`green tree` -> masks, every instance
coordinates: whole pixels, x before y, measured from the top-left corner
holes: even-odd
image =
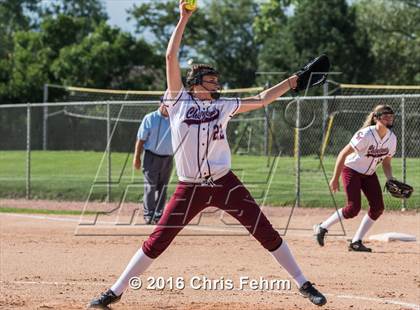
[[[290,11],[286,20],[282,17],[273,20],[272,10],[261,10],[268,15],[268,19],[273,21],[269,27],[270,31],[264,30],[266,23],[256,24],[256,33],[262,34],[266,33],[265,37],[259,37],[263,42],[262,51],[260,57],[260,69],[292,73],[297,67],[311,58],[325,52],[331,59],[333,71],[342,73],[339,75],[330,77],[339,81],[352,82],[361,82],[366,83],[372,80],[372,59],[369,42],[365,32],[357,28],[355,9],[349,6],[345,0],[302,0],[294,2],[293,6],[286,8]],[[272,4],[276,1],[271,1],[266,6],[274,6],[274,9],[281,10]],[[266,18],[262,14],[261,19]]]
[[[48,79],[49,58],[50,49],[44,47],[42,40],[42,34],[34,31],[20,31],[15,33],[13,54],[10,71],[10,80],[8,86],[8,94],[10,99],[14,101],[31,102],[40,102],[42,98],[42,89],[43,85]]]
[[[56,16],[61,14],[70,16],[75,17],[81,17],[86,18],[92,23],[97,24],[108,19],[104,6],[102,1],[98,0],[49,0],[47,5],[41,6],[41,12],[42,16]]]
[[[196,49],[206,62],[214,63],[222,75],[222,82],[225,81],[231,88],[236,87],[246,87],[253,86],[256,78],[255,73],[258,69],[258,55],[260,48],[255,38],[253,28],[254,19],[258,16],[259,8],[255,1],[249,0],[240,0],[236,1],[222,0],[211,2],[205,15],[203,31],[199,33],[199,39],[196,45]]]
[[[37,5],[37,0],[4,0],[0,2],[0,103],[4,101],[10,100],[11,96],[9,90],[10,89],[9,82],[11,78],[13,48],[14,44],[13,38],[15,31],[27,30],[31,28],[31,19],[24,12],[32,12],[36,11]]]
[[[257,41],[263,41],[270,36],[273,36],[273,31],[277,31],[279,29],[284,26],[287,21],[287,16],[285,12],[287,8],[291,6],[291,1],[286,1],[270,0],[264,3],[260,7],[260,11],[259,15],[255,18],[253,27]]]
[[[72,44],[78,43],[91,32],[91,22],[85,18],[72,17],[63,15],[59,15],[55,18],[49,16],[44,18],[39,27],[39,31],[35,30],[22,30],[14,33],[14,42],[12,55],[9,70],[10,73],[8,87],[7,85],[9,98],[14,101],[25,101],[38,102],[42,100],[42,93],[43,85],[48,82],[58,83],[60,81],[55,79],[50,69],[51,64],[58,56],[61,49]]]
[[[0,15],[3,26],[0,30],[0,102],[38,102],[42,100],[42,91],[44,83],[66,84],[97,87],[128,88],[164,88],[164,59],[156,57],[153,49],[143,40],[139,40],[117,28],[113,28],[106,24],[107,17],[100,0],[84,1],[59,0],[50,2],[48,6],[37,1],[7,1],[0,4]]]
[[[52,0],[47,3],[34,0],[2,0],[0,4],[0,102],[31,101],[38,101],[42,99],[42,85],[47,82],[53,82],[49,66],[59,54],[60,49],[67,45],[79,42],[86,36],[93,31],[100,22],[106,21],[107,16],[100,0]]]
[[[366,29],[372,46],[372,52],[374,56],[374,62],[375,82],[386,84],[420,84],[420,72],[419,68],[420,60],[420,1],[384,0],[360,0],[356,2],[357,18],[359,28]]]
[[[271,0],[261,5],[260,14],[256,18],[253,25],[254,30],[257,41],[262,47],[258,56],[258,67],[260,74],[257,79],[260,84],[268,82],[274,84],[286,77],[291,71],[296,69],[297,56],[295,50],[294,43],[289,30],[288,25],[289,16],[285,14],[290,5],[289,1],[287,3],[275,0]]]
[[[153,1],[155,2],[143,3],[139,5],[134,5],[133,8],[128,11],[129,15],[129,19],[134,19],[136,23],[136,32],[144,38],[145,38],[144,34],[147,32],[151,33],[153,36],[152,40],[158,54],[164,55],[166,50],[166,46],[171,34],[173,27],[177,21],[177,8],[178,6],[176,1],[170,1],[166,2],[158,1]],[[197,12],[196,14],[201,14]]]
[[[94,31],[95,27],[88,18],[76,17],[61,14],[55,17],[49,16],[44,18],[40,26],[40,31],[42,38],[43,45],[51,50],[54,56],[57,57],[61,48],[81,42],[84,38]]]
[[[11,34],[15,31],[22,30],[28,30],[31,26],[31,20],[27,13],[29,12],[32,13],[37,11],[37,5],[38,1],[34,0],[2,0],[0,3],[0,25],[2,26],[0,30],[4,33]]]
[[[257,57],[259,48],[254,36],[252,24],[258,13],[258,4],[251,0],[239,0],[235,1],[221,0],[213,0],[202,6],[196,11],[190,20],[185,33],[180,54],[181,63],[184,63],[188,58],[193,57],[196,63],[203,62],[214,64],[222,74],[222,81],[226,83],[231,87],[246,87],[254,84],[257,67]],[[135,7],[130,11],[131,17],[136,21],[138,33],[149,32],[153,34],[156,52],[164,56],[171,33],[179,18],[177,1],[164,2],[160,1],[151,3],[144,3]]]
[[[84,37],[80,43],[68,45],[61,49],[59,55],[52,64],[51,69],[55,79],[63,84],[105,88],[109,87],[122,88],[129,86],[142,88],[147,87],[148,80],[135,79],[143,75],[131,75],[133,68],[143,65],[154,66],[159,66],[159,60],[154,56],[153,51],[143,40],[137,40],[127,33],[125,33],[102,22],[92,33]],[[133,85],[136,81],[137,85]]]

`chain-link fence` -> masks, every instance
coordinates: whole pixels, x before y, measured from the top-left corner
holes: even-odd
[[[379,103],[391,104],[396,114],[394,131],[398,139],[397,153],[393,163],[394,176],[418,188],[420,184],[420,95],[406,95],[364,96],[335,96],[282,98],[266,108],[239,115],[232,119],[226,133],[233,153],[232,168],[250,188],[253,194],[261,204],[271,205],[334,206],[334,200],[328,189],[328,180],[332,174],[336,156],[360,127],[368,113]],[[142,177],[131,168],[132,154],[139,124],[144,115],[156,109],[159,102],[155,94],[152,100],[123,101],[126,97],[114,101],[62,102],[0,106],[0,163],[0,197],[18,197],[84,200],[139,200],[142,192]],[[420,204],[420,195],[417,190],[404,206],[408,208],[417,208]],[[384,194],[386,207],[399,210],[403,203]],[[342,192],[335,196],[336,203],[340,206],[344,204],[345,197]],[[82,99],[75,89],[71,96],[67,92],[67,100]],[[377,172],[383,185],[383,172]],[[177,178],[173,175],[172,189]],[[91,95],[84,99],[92,100]]]
[[[392,162],[394,176],[416,187],[420,186],[420,95],[376,95],[372,96],[338,96],[298,98],[293,101],[282,98],[286,105],[284,123],[291,125],[295,124],[294,137],[294,147],[285,147],[286,155],[291,155],[292,150],[296,160],[296,198],[299,204],[314,206],[332,203],[333,199],[330,194],[329,201],[325,201],[330,193],[327,185],[334,168],[336,157],[343,147],[347,145],[356,131],[361,128],[366,118],[376,105],[381,104],[391,105],[396,114],[393,131],[397,137],[398,142],[396,154]],[[416,208],[420,206],[419,194],[415,194],[412,200],[400,201],[393,198],[388,194],[384,193],[385,204],[390,208],[407,207]],[[344,194],[340,192],[336,197],[338,204],[342,205],[345,199]],[[273,133],[282,132],[280,122],[275,122]],[[382,185],[386,182],[380,167],[377,172]],[[363,206],[367,205],[366,199]],[[291,136],[290,131],[286,134]]]

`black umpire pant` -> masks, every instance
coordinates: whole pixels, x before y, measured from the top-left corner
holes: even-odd
[[[147,217],[159,219],[162,215],[166,200],[167,190],[167,185],[169,181],[173,165],[173,156],[166,156],[158,155],[150,151],[145,150],[143,161],[144,187],[144,196],[143,201],[144,217]]]

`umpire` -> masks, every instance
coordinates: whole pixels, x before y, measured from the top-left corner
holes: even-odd
[[[144,150],[143,164],[144,184],[144,197],[143,202],[145,224],[156,224],[159,220],[162,214],[166,200],[167,185],[171,174],[173,163],[172,165],[173,152],[171,142],[171,135],[169,117],[168,113],[164,105],[160,104],[159,109],[144,116],[138,131],[133,162],[133,165],[138,171],[141,167],[141,156]]]

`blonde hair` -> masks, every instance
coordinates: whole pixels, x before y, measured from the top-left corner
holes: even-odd
[[[390,106],[383,104],[378,104],[373,110],[367,117],[364,122],[362,128],[365,128],[374,125],[376,125],[376,121],[378,117],[379,117],[384,113],[390,114],[394,114],[394,112]]]

